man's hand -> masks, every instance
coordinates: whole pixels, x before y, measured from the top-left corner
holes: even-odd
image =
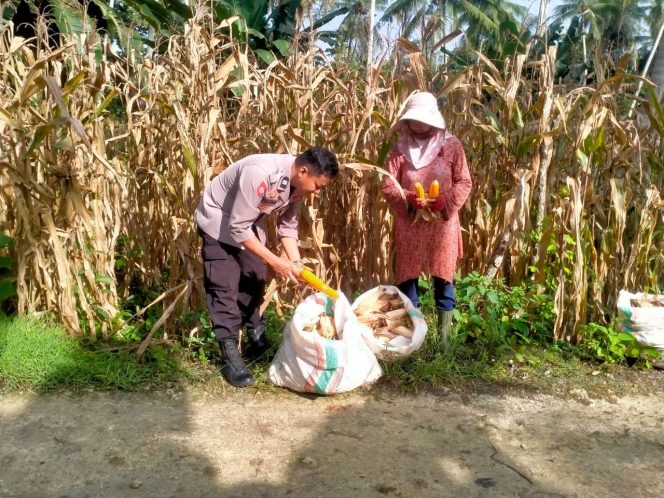
[[[259,257],[270,266],[277,277],[292,282],[290,283],[298,284],[302,281],[299,276],[299,273],[294,263],[273,253],[267,248],[255,237],[243,242],[243,247]],[[300,255],[296,251],[295,255]]]
[[[275,275],[282,279],[289,281],[294,284],[299,284],[301,281],[296,265],[284,258],[277,256],[275,256],[273,260],[269,263]]]

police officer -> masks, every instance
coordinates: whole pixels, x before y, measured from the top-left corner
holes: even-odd
[[[286,154],[259,154],[248,156],[234,163],[212,180],[205,190],[194,217],[202,239],[202,253],[206,299],[216,337],[219,342],[223,358],[221,371],[232,386],[243,387],[253,384],[253,376],[246,367],[238,349],[239,330],[246,324],[250,346],[259,352],[267,349],[263,323],[258,311],[263,300],[268,265],[276,276],[294,283],[300,282],[296,267],[300,260],[298,245],[298,214],[303,195],[317,193],[337,175],[339,166],[335,155],[324,148],[314,147],[297,156]],[[287,258],[274,254],[266,246],[267,215],[277,213],[277,231]]]

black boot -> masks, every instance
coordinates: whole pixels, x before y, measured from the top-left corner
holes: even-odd
[[[260,325],[256,327],[247,329],[247,335],[249,343],[248,353],[254,358],[259,358],[269,351],[270,345],[266,338],[264,325]]]
[[[221,372],[230,384],[235,387],[246,387],[254,383],[254,379],[250,371],[246,368],[239,351],[236,339],[224,339],[219,342],[223,359],[223,363],[221,367]]]

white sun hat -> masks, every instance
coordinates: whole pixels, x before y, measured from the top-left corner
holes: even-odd
[[[446,130],[446,125],[444,119],[438,108],[437,100],[434,95],[428,92],[418,92],[410,95],[408,99],[406,100],[402,114],[392,128],[392,131],[399,131],[401,127],[406,120],[415,120],[439,129]]]

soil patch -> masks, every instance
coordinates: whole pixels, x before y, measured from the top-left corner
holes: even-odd
[[[379,386],[359,392],[331,397],[305,396],[284,391],[228,390],[223,396],[195,389],[174,389],[138,393],[68,392],[44,395],[17,393],[0,396],[0,497],[54,496],[185,497],[197,496],[254,497],[264,496],[331,497],[551,496],[584,497],[662,496],[664,492],[664,394],[614,396],[603,400],[575,393],[565,397],[543,394],[508,394],[500,389],[462,392],[446,389],[412,395],[399,394]]]

